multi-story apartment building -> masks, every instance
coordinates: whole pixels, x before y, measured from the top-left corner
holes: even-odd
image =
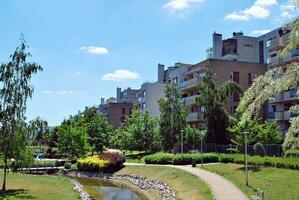
[[[267,66],[263,64],[247,62],[234,61],[215,59],[208,59],[196,64],[191,66],[188,70],[184,75],[184,81],[179,84],[180,89],[182,94],[182,102],[189,107],[189,111],[187,117],[187,122],[193,125],[198,126],[205,122],[204,115],[204,108],[201,108],[196,105],[196,97],[200,95],[200,92],[197,87],[198,83],[203,80],[204,77],[207,70],[210,70],[214,72],[216,85],[220,87],[224,83],[229,80],[234,81],[241,86],[242,90],[246,90],[252,83],[255,78],[260,75],[265,73],[267,69]],[[225,106],[225,107],[228,112],[232,114],[234,113],[239,103],[239,96],[231,95]]]
[[[287,27],[281,27],[276,29],[258,37],[254,37],[244,36],[243,33],[234,33],[232,38],[222,40],[222,35],[217,33],[213,33],[213,53],[212,58],[225,60],[240,61],[255,63],[267,64],[267,68],[270,69],[274,67],[281,67],[285,68],[290,63],[294,61],[299,61],[299,49],[295,49],[285,55],[281,56],[280,51],[289,43],[289,36],[292,30]],[[291,90],[285,91],[277,96],[271,101],[268,103],[267,110],[268,118],[277,120],[283,132],[289,128],[289,121],[292,116],[288,109],[299,102],[298,98],[296,96],[297,88],[289,88]]]
[[[125,88],[122,92],[122,89],[118,87],[117,86],[117,90],[116,99],[118,103],[124,102],[125,103],[132,103],[133,105],[138,104],[139,99],[140,95],[140,89],[131,89],[129,86],[126,90]]]
[[[165,84],[163,83],[143,83],[140,90],[141,91],[140,100],[140,108],[142,113],[145,113],[143,112],[148,111],[150,116],[155,117],[159,117],[160,115],[159,105],[158,103],[159,99],[161,99],[165,97],[164,92],[165,88]]]
[[[289,42],[289,37],[291,30],[287,27],[281,27],[266,34],[261,36],[258,38],[260,46],[262,47],[260,50],[260,55],[264,58],[264,62],[268,64],[268,70],[275,67],[279,67],[286,68],[288,64],[294,61],[299,61],[299,49],[295,49],[283,56],[279,53]],[[269,102],[268,107],[268,118],[277,120],[277,121],[281,128],[284,132],[288,129],[290,124],[289,121],[293,115],[289,111],[290,107],[299,103],[299,99],[296,96],[297,88],[290,88],[290,90],[283,92],[275,97]]]

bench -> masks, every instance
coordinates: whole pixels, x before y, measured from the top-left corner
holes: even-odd
[[[264,198],[264,192],[258,188],[256,190],[256,194],[252,195],[250,195],[251,199],[254,200],[263,200]]]

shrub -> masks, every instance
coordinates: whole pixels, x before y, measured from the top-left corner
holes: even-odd
[[[299,159],[297,158],[293,158],[269,157],[252,156],[248,156],[248,164],[251,165],[264,166],[282,168],[295,169],[299,169]],[[219,154],[219,161],[221,162],[228,163],[228,162],[232,163],[243,164],[244,162],[244,155],[242,154]]]
[[[257,142],[254,146],[254,150],[255,154],[261,156],[265,156],[266,154],[266,152],[263,144],[258,142],[258,144]]]
[[[85,158],[81,159],[80,158],[77,162],[77,166],[78,170],[82,171],[97,172],[103,172],[106,168],[108,166],[108,162],[107,160],[103,160],[97,155],[93,155],[95,156],[89,156]]]
[[[148,164],[171,164],[173,160],[174,155],[173,154],[165,153],[158,153],[150,155],[149,155],[145,157],[145,163]]]
[[[42,160],[34,160],[34,162],[32,166],[33,167],[57,167],[59,165],[58,160],[50,160],[44,159]]]
[[[299,158],[299,149],[294,149],[292,150],[287,150],[285,153],[285,157],[290,158],[288,157]]]
[[[203,154],[179,154],[174,156],[173,159],[173,164],[176,165],[183,165],[192,164],[192,162],[193,158],[196,162],[197,163],[201,163],[201,156],[204,164],[205,163],[218,162],[219,160],[219,158],[217,154],[211,153],[205,153]]]
[[[78,164],[71,164],[71,170],[74,171],[78,170],[77,165]]]
[[[108,151],[99,155],[99,157],[100,159],[108,161],[108,165],[106,169],[105,168],[105,172],[112,172],[117,170],[123,167],[123,163],[125,162],[125,157],[121,152],[117,151]]]
[[[66,169],[71,169],[72,164],[69,162],[65,162],[64,167]]]

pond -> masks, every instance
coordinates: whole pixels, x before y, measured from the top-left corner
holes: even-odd
[[[77,178],[78,181],[84,186],[84,190],[89,194],[99,200],[148,200],[148,198],[142,194],[136,191],[135,190],[121,184],[116,183],[110,180],[101,179],[97,178]]]

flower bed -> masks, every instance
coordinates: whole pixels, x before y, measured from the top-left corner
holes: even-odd
[[[108,166],[108,161],[100,159],[101,158],[97,155],[93,155],[95,156],[89,156],[78,160],[77,162],[77,166],[78,170],[82,171],[97,172],[103,172]]]

